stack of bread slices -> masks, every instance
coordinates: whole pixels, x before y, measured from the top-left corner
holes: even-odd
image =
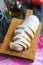
[[[13,42],[10,42],[10,49],[17,51],[20,51],[28,49],[31,45],[31,41],[34,37],[35,34],[37,30],[39,25],[39,21],[38,17],[34,16],[36,15],[32,15],[28,17],[27,17],[24,22],[20,25],[19,25],[17,29],[15,30],[14,31],[15,34],[13,38]]]

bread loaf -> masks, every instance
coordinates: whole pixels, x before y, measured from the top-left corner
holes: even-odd
[[[27,17],[27,19],[25,19],[25,20],[22,24],[18,26],[18,28],[14,31],[15,35],[13,38],[13,42],[10,43],[10,49],[12,49],[16,51],[21,51],[27,49],[31,46],[31,40],[33,39],[36,32],[38,28],[39,24],[39,19],[34,15],[30,15],[32,16]]]

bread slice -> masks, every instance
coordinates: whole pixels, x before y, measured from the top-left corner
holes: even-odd
[[[20,39],[17,40],[12,43],[16,44],[15,43],[22,46],[24,49],[27,49],[27,47],[24,43],[20,41]]]
[[[25,30],[19,29],[15,30],[15,33],[19,33],[21,35],[25,38],[26,38],[30,43],[31,39],[24,31]],[[17,34],[17,35],[18,35],[19,34]]]
[[[24,48],[20,45],[16,43],[12,42],[10,44],[10,49],[17,51],[22,51],[23,49]]]
[[[27,45],[28,47],[29,48],[31,44],[30,43],[28,40],[21,35],[17,35],[16,37],[15,35],[13,39],[16,40],[14,39],[19,39],[19,41],[20,41]]]
[[[34,35],[32,31],[28,26],[21,25],[17,27],[19,28],[17,29],[23,29],[28,35],[29,36],[32,38],[34,38]]]

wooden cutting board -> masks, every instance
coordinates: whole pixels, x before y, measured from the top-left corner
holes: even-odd
[[[40,24],[37,31],[36,32],[34,37],[31,42],[31,47],[28,49],[20,52],[16,52],[11,50],[10,51],[9,44],[12,40],[13,36],[13,32],[16,28],[17,26],[21,24],[24,20],[15,18],[13,18],[10,25],[6,35],[1,48],[0,49],[0,54],[10,55],[11,56],[20,58],[27,59],[31,61],[34,61],[36,51],[37,47],[38,40],[40,35],[40,32],[42,24],[40,22]],[[33,15],[33,11],[32,10],[28,10],[26,14],[25,18],[31,15],[32,13]]]

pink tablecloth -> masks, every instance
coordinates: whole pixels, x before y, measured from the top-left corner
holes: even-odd
[[[43,65],[43,36],[40,36],[39,38],[38,45],[38,49],[37,47],[35,58],[33,63],[26,60],[18,59],[19,58],[15,58],[11,57],[13,58],[2,56],[0,56],[0,65]]]

